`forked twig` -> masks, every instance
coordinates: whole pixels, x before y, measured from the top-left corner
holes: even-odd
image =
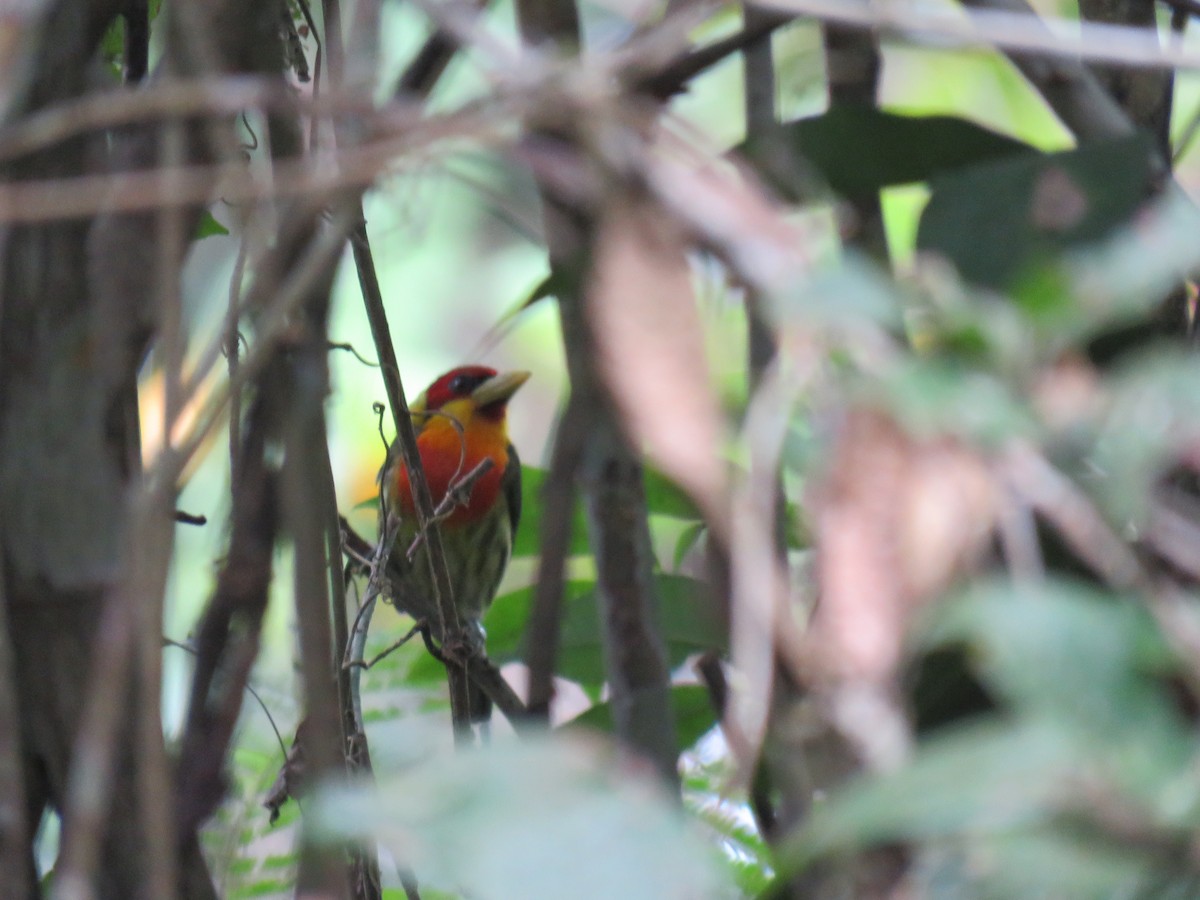
[[[394,642],[385,649],[367,661],[360,659],[352,659],[343,663],[343,669],[357,669],[368,670],[372,668],[383,659],[406,644],[416,635],[428,629],[427,623],[422,620],[414,625],[403,637]]]
[[[430,525],[445,520],[458,506],[466,506],[469,502],[471,493],[476,483],[494,467],[494,461],[489,457],[485,457],[469,472],[451,486],[434,511],[432,518],[417,534],[406,552],[407,561],[412,562],[418,549],[424,541]]]

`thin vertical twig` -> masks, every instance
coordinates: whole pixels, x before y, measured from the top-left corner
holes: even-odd
[[[326,546],[326,513],[322,485],[328,476],[328,449],[324,405],[329,385],[328,360],[328,313],[337,257],[328,257],[309,283],[292,326],[292,340],[281,364],[285,370],[282,431],[284,456],[280,474],[282,520],[294,546],[293,583],[305,701],[304,746],[307,773],[313,782],[345,779],[346,770],[335,659],[340,659],[333,642]],[[350,897],[350,886],[340,849],[305,839],[297,879],[297,896]],[[320,242],[321,234],[333,226],[321,222],[319,211],[305,204],[286,213],[296,224],[289,243],[282,244],[279,271],[291,272],[305,247]],[[272,129],[272,146],[283,151],[290,142],[298,143],[298,123],[279,121]]]
[[[559,424],[550,469],[540,499],[543,505],[539,570],[533,605],[527,627],[527,663],[529,671],[528,711],[534,719],[548,724],[561,625],[566,555],[569,548],[570,524],[577,494],[585,444],[592,432],[592,405],[583,384],[588,372],[581,362],[583,354],[573,344],[569,321],[582,322],[581,315],[563,318],[563,332],[572,392]],[[517,19],[523,42],[534,47],[546,41],[557,43],[561,49],[578,46],[582,32],[574,0],[518,0]],[[566,313],[568,304],[578,305],[582,292],[581,270],[586,251],[581,227],[546,228],[545,232],[551,273],[562,285],[558,298],[560,310]],[[557,213],[546,192],[542,191],[543,221]],[[567,214],[563,221],[570,226],[578,225]],[[587,340],[584,332],[578,331],[579,341]]]
[[[331,461],[326,447],[321,466],[321,478],[318,484],[325,521],[327,565],[329,580],[334,642],[333,646],[343,737],[347,751],[351,752],[353,744],[360,742],[367,769],[369,765],[362,725],[358,719],[350,674],[340,662],[346,653],[350,642],[349,624],[347,618],[345,583],[341,569],[341,533]],[[340,0],[321,0],[325,33],[323,45],[326,50],[328,79],[333,90],[340,89],[344,79],[344,54]]]
[[[329,461],[324,405],[329,386],[328,359],[328,318],[332,285],[338,257],[330,256],[315,270],[302,295],[300,307],[292,323],[292,341],[283,364],[287,370],[283,424],[284,459],[280,475],[282,520],[294,546],[293,590],[298,629],[305,703],[304,746],[307,772],[313,781],[344,779],[346,769],[335,660],[341,657],[334,648],[330,611],[331,599],[325,559],[327,522],[320,494]],[[350,897],[351,889],[340,849],[305,839],[297,873],[297,896]],[[340,244],[344,233],[323,221],[319,207],[300,200],[282,213],[288,240],[281,241],[275,277],[293,273],[306,248],[320,242],[323,235],[336,235]],[[272,116],[267,123],[273,159],[287,159],[303,151],[301,125],[296,119]]]
[[[243,234],[240,239],[229,289],[224,329],[228,380],[230,384],[236,384],[240,359],[240,324],[241,290],[247,254],[247,237]],[[238,469],[242,435],[242,394],[240,390],[234,390],[229,397],[229,413],[228,417],[230,474],[230,490],[235,490],[238,483]]]
[[[178,879],[174,821],[175,796],[162,731],[161,713],[163,597],[173,546],[174,491],[172,486],[153,492],[154,507],[147,511],[148,540],[138,541],[138,550],[143,556],[134,567],[134,572],[147,571],[151,577],[140,595],[138,614],[138,652],[135,713],[138,738],[135,749],[138,811],[147,848],[147,889],[152,896],[168,899],[176,895]],[[164,383],[163,406],[163,440],[168,443],[182,410],[181,386],[185,339],[179,278],[189,218],[183,208],[166,208],[157,213],[159,323],[155,354]],[[164,125],[159,136],[159,160],[169,173],[179,170],[186,154],[186,136],[182,122],[173,119]]]
[[[123,843],[134,846],[133,833],[150,846],[142,869],[143,887],[151,896],[176,897],[179,881],[174,827],[172,780],[161,728],[161,662],[162,604],[173,546],[174,524],[174,481],[139,478],[140,460],[130,453],[126,460],[132,485],[127,497],[125,532],[121,552],[121,576],[104,595],[104,608],[91,665],[95,676],[89,686],[87,706],[77,739],[65,807],[62,861],[55,884],[55,897],[89,897],[93,874],[100,865],[100,850],[109,829],[127,833]],[[183,352],[178,285],[184,235],[196,213],[176,207],[153,217],[113,217],[100,232],[114,240],[154,243],[153,270],[135,284],[145,295],[113,280],[97,283],[97,303],[110,309],[152,308],[157,297],[157,330],[161,339],[154,349],[164,381],[163,438],[168,445],[181,409],[180,384]],[[170,171],[180,168],[188,142],[182,125],[169,126],[158,135],[148,129],[129,134],[121,145],[122,164],[156,164]],[[135,761],[132,775],[133,807],[122,819],[111,815],[124,749],[130,747]],[[116,290],[136,295],[117,299]],[[137,395],[127,386],[131,406]],[[136,417],[126,427],[136,427]]]
[[[27,819],[25,788],[22,767],[20,713],[16,691],[16,670],[13,649],[9,634],[9,615],[2,555],[0,555],[0,872],[5,873],[6,888],[14,898],[32,897],[32,864],[30,824]]]
[[[623,744],[651,761],[662,781],[674,791],[679,791],[678,749],[671,703],[671,679],[663,639],[657,623],[652,571],[653,565],[641,460],[625,440],[612,411],[607,412],[590,434],[581,472],[591,540],[597,571],[596,591],[600,601],[606,667],[616,732]]]
[[[341,726],[342,745],[348,770],[359,777],[371,776],[372,764],[356,689],[357,673],[346,668],[342,662],[352,643],[348,618],[346,583],[342,569],[342,542],[334,479],[327,442],[313,465],[320,468],[320,478],[315,487],[318,495],[315,504],[321,511],[325,529],[325,562],[329,587],[330,619],[332,626],[332,654]],[[351,848],[350,873],[351,895],[357,900],[380,900],[382,893],[377,855],[372,845],[365,844]]]
[[[174,490],[151,491],[146,500],[149,507],[142,517],[146,529],[140,538],[133,568],[142,584],[132,592],[138,605],[135,721],[137,738],[134,750],[138,818],[146,852],[146,888],[148,895],[169,900],[177,895],[179,877],[175,831],[175,794],[171,768],[164,741],[161,712],[163,599],[174,541]]]
[[[572,538],[573,515],[578,493],[577,479],[582,457],[587,413],[573,394],[559,422],[553,452],[540,499],[542,503],[541,511],[538,574],[531,611],[526,626],[526,664],[529,672],[528,711],[532,718],[548,724],[550,705],[553,699],[565,585],[565,565]]]
[[[294,544],[294,589],[305,698],[305,752],[312,779],[330,780],[345,772],[339,711],[338,681],[333,669],[333,636],[330,621],[330,599],[325,561],[326,545],[322,506],[313,495],[314,485],[320,485],[322,452],[326,444],[323,416],[324,385],[316,370],[324,367],[325,344],[323,330],[318,341],[310,333],[303,355],[292,364],[294,384],[306,386],[294,389],[284,430],[285,459],[281,477],[283,515]],[[298,897],[310,892],[323,896],[350,897],[348,877],[337,850],[307,841],[302,853],[297,881]]]
[[[127,84],[136,84],[142,81],[148,72],[150,26],[149,7],[148,0],[125,0],[125,5],[122,15],[124,22],[124,52],[123,71],[124,79]]]

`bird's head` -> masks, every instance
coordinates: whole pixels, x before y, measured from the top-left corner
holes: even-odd
[[[502,373],[486,366],[463,366],[447,372],[434,381],[410,406],[415,426],[419,429],[435,420],[444,416],[453,418],[464,427],[470,427],[472,423],[500,425],[504,423],[508,401],[531,375],[526,371],[514,371]],[[434,417],[435,412],[443,415]]]

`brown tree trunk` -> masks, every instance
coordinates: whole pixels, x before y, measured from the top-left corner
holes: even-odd
[[[95,218],[15,224],[11,219],[31,210],[12,210],[0,219],[0,583],[0,607],[11,652],[0,656],[15,689],[10,703],[0,702],[0,755],[0,777],[19,766],[25,820],[0,818],[0,862],[25,857],[32,872],[32,837],[45,806],[63,809],[72,777],[92,771],[94,746],[80,744],[98,650],[134,627],[127,615],[114,615],[116,589],[129,574],[123,555],[129,498],[141,471],[135,375],[155,329],[160,287],[179,277],[157,245],[158,214],[115,214],[98,211]],[[137,22],[146,4],[124,0],[51,0],[22,23],[18,87],[2,110],[4,124],[90,94],[98,47],[109,25],[123,12]],[[113,679],[121,688],[105,700],[116,715],[113,779],[71,786],[70,793],[108,792],[99,821],[66,821],[63,840],[84,829],[104,836],[95,864],[94,895],[113,900],[149,896],[146,879],[159,862],[149,853],[134,761],[143,759],[145,732],[137,728],[137,654],[130,654],[130,671]],[[159,164],[160,125],[151,124],[64,140],[27,157],[0,161],[0,183],[73,178]],[[269,2],[250,15],[237,4],[180,4],[192,23],[203,21],[206,33],[185,39],[204,48],[223,71],[279,71],[278,54],[270,39],[277,31],[279,7]],[[182,834],[178,849],[180,893],[187,898],[216,897],[193,834]],[[208,161],[210,131],[197,128],[188,132],[185,161]],[[35,882],[4,872],[0,898],[39,896]],[[185,73],[192,60],[170,59],[183,42],[168,40],[167,67]],[[191,209],[182,219],[188,228],[200,211]]]

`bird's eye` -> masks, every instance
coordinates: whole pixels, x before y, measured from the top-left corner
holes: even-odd
[[[471,379],[466,375],[458,375],[450,382],[450,392],[456,395],[461,395],[467,393],[471,387],[470,383]]]

